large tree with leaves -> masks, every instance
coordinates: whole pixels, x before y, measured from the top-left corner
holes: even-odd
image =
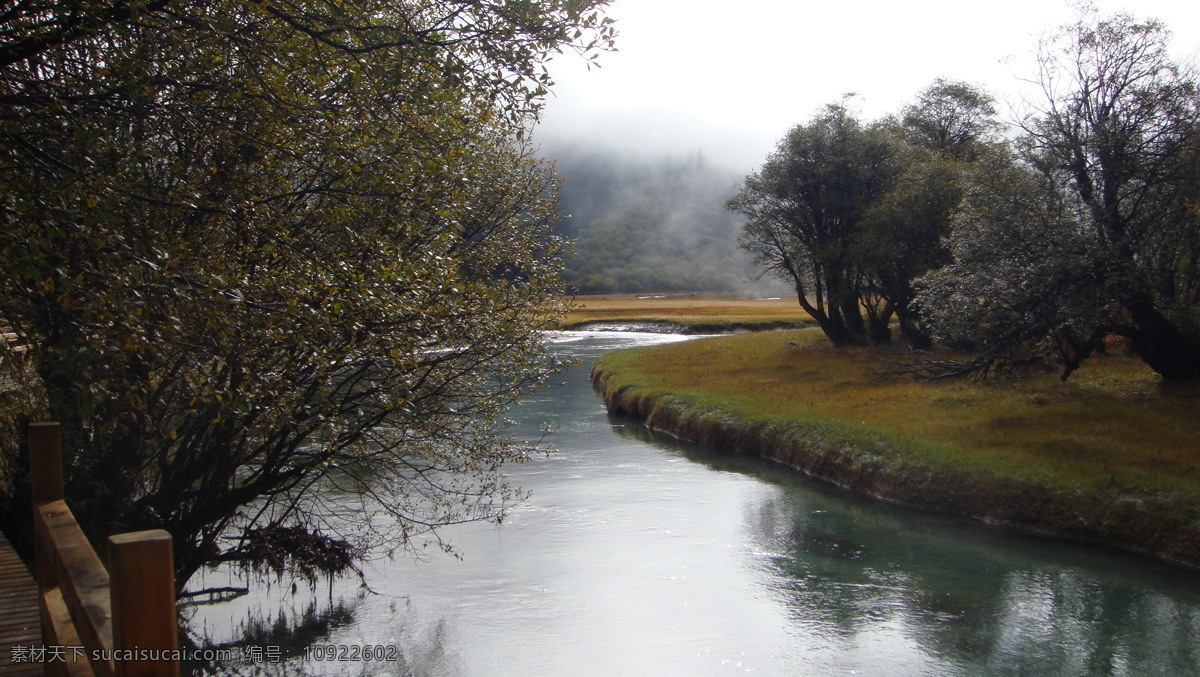
[[[1174,63],[1167,53],[1167,31],[1161,23],[1119,15],[1104,19],[1090,13],[1041,46],[1039,80],[1046,98],[1026,123],[1020,156],[1009,168],[997,167],[974,188],[952,236],[955,262],[927,279],[922,303],[942,335],[974,341],[982,351],[978,358],[949,371],[983,371],[1056,353],[1065,365],[1064,378],[1113,335],[1125,336],[1150,367],[1170,380],[1200,378],[1200,222],[1197,211],[1197,172],[1200,167],[1200,103],[1195,75]]]
[[[746,178],[740,191],[726,205],[747,218],[740,242],[770,272],[792,283],[800,305],[814,318],[834,345],[862,345],[887,341],[891,335],[888,326],[893,310],[873,285],[869,257],[864,255],[864,238],[870,226],[871,209],[894,187],[903,169],[900,148],[884,124],[863,124],[842,104],[831,105],[810,122],[791,129],[759,171]]]
[[[917,102],[905,108],[901,120],[887,118],[867,124],[859,120],[843,105],[832,105],[810,122],[792,129],[757,174],[750,175],[728,207],[748,217],[741,242],[770,271],[794,284],[799,302],[836,346],[890,342],[892,316],[899,317],[901,333],[912,343],[925,346],[929,340],[910,308],[915,295],[911,280],[946,262],[947,257],[940,241],[957,206],[972,163],[990,151],[996,126],[991,96],[967,83],[939,80],[921,92]]]
[[[901,172],[892,188],[871,206],[863,246],[874,287],[896,313],[901,335],[914,347],[928,348],[933,341],[926,327],[921,324],[914,303],[917,293],[912,283],[920,276],[949,262],[950,258],[942,239],[949,233],[951,220],[980,161],[998,152],[997,132],[999,128],[991,95],[969,83],[939,79],[919,93],[915,103],[905,106],[893,132],[900,140]]]
[[[3,15],[0,30],[0,136],[4,269],[0,316],[29,342],[52,416],[65,425],[69,499],[92,534],[160,526],[174,534],[179,584],[205,565],[225,562],[306,576],[345,570],[373,546],[396,547],[442,524],[499,517],[518,493],[498,476],[500,464],[522,458],[523,449],[503,435],[502,409],[552,369],[538,334],[554,313],[558,288],[552,238],[553,179],[521,142],[550,82],[542,64],[563,48],[595,53],[613,39],[601,0],[506,2],[472,0],[369,1],[337,4],[294,0],[282,2],[18,3]],[[362,519],[381,510],[390,520]]]

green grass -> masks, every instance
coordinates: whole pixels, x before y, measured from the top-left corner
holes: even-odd
[[[1088,365],[1064,384],[1050,371],[1017,379],[976,382],[964,381],[931,383],[879,377],[891,361],[904,356],[890,349],[833,349],[815,329],[732,336],[614,352],[602,357],[596,369],[606,375],[605,392],[623,391],[755,425],[798,423],[796,435],[834,436],[884,457],[880,463],[974,478],[996,477],[1062,492],[1101,492],[1137,496],[1156,496],[1200,518],[1200,447],[1197,441],[1200,389],[1168,387],[1134,358],[1107,357]]]

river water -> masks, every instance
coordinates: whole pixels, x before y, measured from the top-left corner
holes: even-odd
[[[514,409],[517,436],[533,439],[546,421],[558,453],[510,468],[509,475],[532,494],[501,526],[475,524],[444,531],[462,559],[435,554],[372,563],[366,570],[369,593],[350,580],[314,592],[278,585],[231,602],[192,609],[191,631],[218,645],[251,631],[242,644],[256,647],[250,663],[209,667],[206,673],[502,676],[914,675],[1200,675],[1200,575],[1107,550],[1018,535],[967,520],[928,514],[858,498],[768,462],[690,445],[650,432],[631,419],[609,416],[587,379],[592,360],[609,349],[679,339],[645,333],[554,334],[555,343],[582,360],[553,387]],[[387,647],[391,661],[316,661],[323,647]],[[261,662],[264,649],[295,657],[309,645],[309,660],[274,665]],[[225,584],[216,574],[206,584]]]

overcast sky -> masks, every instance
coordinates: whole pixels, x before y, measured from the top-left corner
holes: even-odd
[[[703,151],[707,157],[747,171],[759,165],[788,128],[809,118],[821,106],[854,91],[857,109],[868,119],[897,111],[937,77],[966,80],[985,87],[1005,103],[1017,103],[1022,95],[1021,78],[1033,74],[1032,55],[1040,36],[1078,15],[1064,0],[995,0],[985,3],[968,0],[828,0],[801,2],[782,0],[615,0],[607,13],[618,21],[618,52],[601,55],[602,68],[588,71],[577,58],[559,59],[551,67],[557,83],[538,134],[547,145],[555,139],[594,140],[655,155]],[[1182,61],[1200,55],[1200,0],[1104,0],[1097,3],[1104,13],[1125,10],[1136,16],[1161,18],[1174,32],[1173,50]]]

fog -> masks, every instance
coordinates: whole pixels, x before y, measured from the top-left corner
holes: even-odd
[[[1054,0],[1011,0],[1001,3],[965,3],[948,0],[917,0],[905,3],[871,0],[837,3],[802,3],[780,0],[740,0],[736,4],[714,0],[614,0],[607,14],[617,20],[618,52],[601,55],[597,69],[568,53],[550,65],[556,83],[537,136],[548,142],[578,141],[654,156],[702,151],[708,160],[745,173],[758,166],[789,127],[806,120],[823,105],[855,92],[854,104],[865,118],[893,113],[938,77],[969,81],[990,91],[1016,114],[1025,98],[1037,98],[1037,90],[1028,81],[1036,72],[1033,55],[1040,37],[1079,16],[1073,4]],[[1181,60],[1193,60],[1200,51],[1200,3],[1184,0],[1107,0],[1096,3],[1104,14],[1125,10],[1136,16],[1162,19],[1174,32],[1173,50]]]
[[[606,148],[594,143],[557,139],[541,147],[544,154],[555,160],[556,169],[565,179],[560,189],[559,208],[571,217],[559,225],[558,232],[574,239],[574,250],[566,256],[565,280],[570,288],[579,292],[708,291],[746,291],[759,270],[736,245],[743,220],[723,207],[726,200],[736,192],[742,174],[728,167],[711,163],[699,150],[687,154],[659,153],[647,148],[635,151]]]
[[[1060,26],[1080,18],[1080,9],[1066,2],[1023,0],[984,4],[937,0],[798,3],[775,0],[614,0],[607,14],[617,20],[618,51],[601,55],[598,68],[569,53],[549,64],[556,83],[535,135],[545,157],[555,160],[565,180],[560,206],[572,218],[559,229],[576,240],[576,253],[567,258],[567,282],[579,291],[743,288],[757,271],[735,244],[741,221],[723,209],[740,179],[760,166],[789,127],[807,121],[827,103],[845,100],[865,120],[896,113],[938,78],[967,81],[995,95],[1002,119],[1015,120],[1041,99],[1035,80],[1037,45]],[[1200,3],[1175,0],[1141,0],[1135,8],[1119,1],[1098,2],[1102,15],[1124,10],[1138,18],[1159,17],[1174,32],[1173,51],[1180,62],[1195,62],[1200,51]]]

